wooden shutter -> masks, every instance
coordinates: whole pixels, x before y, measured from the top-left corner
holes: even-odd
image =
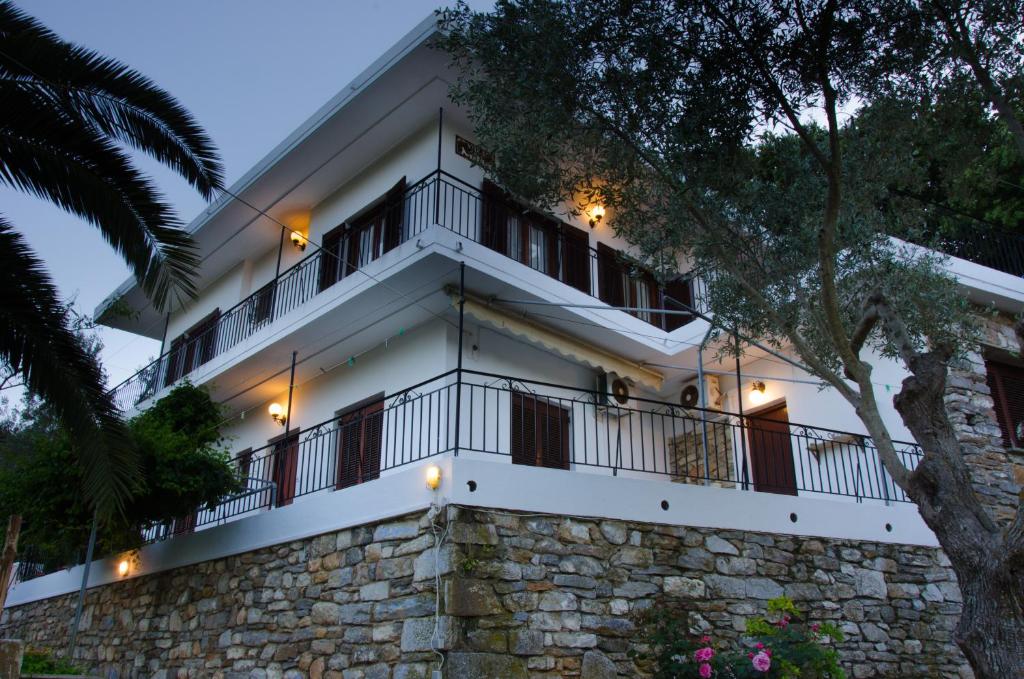
[[[197,522],[197,511],[194,511],[185,516],[174,519],[172,529],[173,534],[176,535],[188,534],[194,532]]]
[[[213,358],[216,354],[216,346],[219,327],[220,313],[220,308],[216,309],[195,327],[189,334],[195,336],[196,345],[196,361],[193,368],[199,367]]]
[[[249,477],[251,472],[253,451],[251,447],[242,451],[236,456],[239,476],[242,480],[244,485],[245,480]]]
[[[673,311],[688,311],[687,307],[692,305],[692,296],[690,279],[680,276],[667,283],[664,289],[664,296],[662,308]],[[678,314],[665,314],[664,326],[665,330],[670,332],[692,321],[695,316]]]
[[[380,473],[383,427],[383,399],[341,416],[339,424],[336,488],[340,489],[378,478]]]
[[[299,433],[297,432],[279,440],[274,444],[273,463],[273,479],[277,489],[277,500],[276,504],[278,507],[291,504],[295,496],[296,491]]]
[[[510,421],[511,430],[510,449],[513,464],[565,469],[569,469],[569,447],[570,431],[568,410],[548,401],[541,401],[534,397],[514,392],[511,396],[512,411]]]
[[[169,386],[178,380],[183,374],[184,367],[185,345],[185,340],[184,336],[179,336],[171,341],[170,350],[166,359],[167,365],[164,380],[164,387]]]
[[[383,252],[387,252],[398,246],[402,241],[404,221],[404,202],[406,187],[406,177],[402,178],[386,195],[385,203],[383,246]]]
[[[624,281],[625,277],[618,259],[617,252],[612,248],[602,243],[598,243],[597,249],[598,253],[598,270],[599,298],[611,306],[624,306]]]
[[[491,182],[486,179],[483,184],[483,213],[481,227],[481,240],[483,245],[498,252],[508,255],[507,229],[508,213],[504,192]]]
[[[987,382],[991,392],[996,418],[1003,436],[1003,446],[1010,448],[1024,448],[1024,367],[994,360],[986,360]]]
[[[259,326],[271,319],[276,285],[276,281],[267,284],[258,290],[253,297],[250,303],[251,324],[254,326]]]
[[[591,293],[590,258],[589,234],[585,231],[563,223],[560,228],[561,234],[561,258],[562,264],[561,281],[587,294]]]
[[[536,465],[536,438],[537,434],[535,405],[537,401],[533,398],[519,393],[511,393],[512,408],[510,424],[511,428],[510,450],[513,464]]]
[[[346,230],[346,225],[342,224],[324,235],[322,242],[322,251],[319,255],[320,259],[318,290],[322,291],[336,283],[340,278],[343,236]]]

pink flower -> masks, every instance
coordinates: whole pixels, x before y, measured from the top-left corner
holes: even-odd
[[[699,667],[698,673],[702,679],[709,679],[712,675],[712,669],[711,665],[707,663],[702,663]]]
[[[812,631],[816,633],[820,631],[820,624],[816,623],[815,623],[810,626],[810,627]]]
[[[709,661],[715,654],[713,649],[709,647],[705,647],[697,650],[694,655],[695,661],[699,663],[705,663]]]
[[[702,643],[706,644],[710,643],[712,637],[708,636],[704,636],[700,639]]]
[[[762,649],[765,647],[763,643],[759,642],[756,644],[756,648],[761,649]]]
[[[766,672],[770,669],[771,663],[770,655],[763,651],[754,655],[752,662],[754,669],[760,672]]]

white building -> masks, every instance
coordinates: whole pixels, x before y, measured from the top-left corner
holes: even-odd
[[[605,221],[539,214],[504,197],[469,159],[478,152],[466,114],[448,100],[448,57],[428,46],[435,27],[429,18],[345,87],[231,188],[189,226],[202,255],[198,298],[165,316],[152,309],[135,280],[126,281],[95,313],[100,323],[163,341],[161,357],[115,388],[117,402],[128,415],[145,408],[182,378],[207,387],[231,417],[225,429],[248,483],[247,494],[154,533],[186,533],[150,547],[141,570],[157,570],[411,511],[442,499],[463,504],[715,527],[933,545],[934,538],[882,469],[859,420],[842,398],[781,358],[753,347],[739,365],[716,363],[698,349],[708,327],[698,281],[685,275],[664,288],[616,254],[630,252]],[[970,298],[1014,313],[1024,307],[1024,284],[1019,276],[954,258],[949,262]],[[897,365],[879,361],[875,380],[896,390],[903,374]],[[881,403],[895,439],[911,440],[888,398]],[[424,486],[425,467],[438,465],[443,479],[436,492]],[[28,581],[12,590],[11,603],[39,598]],[[47,593],[77,587],[73,570],[64,585],[47,583]],[[900,446],[911,466],[920,452],[910,443]],[[98,569],[92,581],[114,578],[111,570]],[[699,387],[701,372],[706,409],[699,408]],[[117,314],[126,305],[138,313]]]

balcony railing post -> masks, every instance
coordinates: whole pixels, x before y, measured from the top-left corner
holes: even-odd
[[[465,263],[463,260],[460,264],[460,285],[457,364],[456,383],[455,426],[455,438],[453,455],[457,457],[459,452],[461,427],[461,402],[463,375],[463,345],[464,323],[465,281]]]

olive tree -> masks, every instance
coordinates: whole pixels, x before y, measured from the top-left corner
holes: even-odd
[[[679,0],[500,0],[491,13],[475,13],[462,6],[441,13],[442,40],[458,73],[451,96],[468,110],[478,138],[494,159],[485,169],[508,190],[543,206],[605,204],[614,228],[658,266],[683,252],[708,279],[714,329],[738,331],[796,355],[807,370],[851,404],[873,438],[886,471],[911,498],[948,555],[965,597],[956,638],[978,677],[1024,676],[1024,511],[1007,525],[996,523],[978,497],[943,400],[949,362],[976,340],[973,314],[937,254],[905,243],[924,240],[935,217],[918,197],[931,182],[923,150],[904,131],[920,110],[952,96],[974,97],[991,105],[989,113],[1014,133],[1013,78],[1021,73],[1019,55],[999,53],[997,87],[987,87],[934,23],[935,4],[859,0],[721,1]],[[924,452],[913,470],[902,462],[880,413],[872,372],[876,355],[897,359],[909,374],[894,398],[895,407]],[[958,14],[974,28],[969,46],[991,66],[995,52],[980,42],[993,14]],[[995,90],[1007,107],[991,101]]]

